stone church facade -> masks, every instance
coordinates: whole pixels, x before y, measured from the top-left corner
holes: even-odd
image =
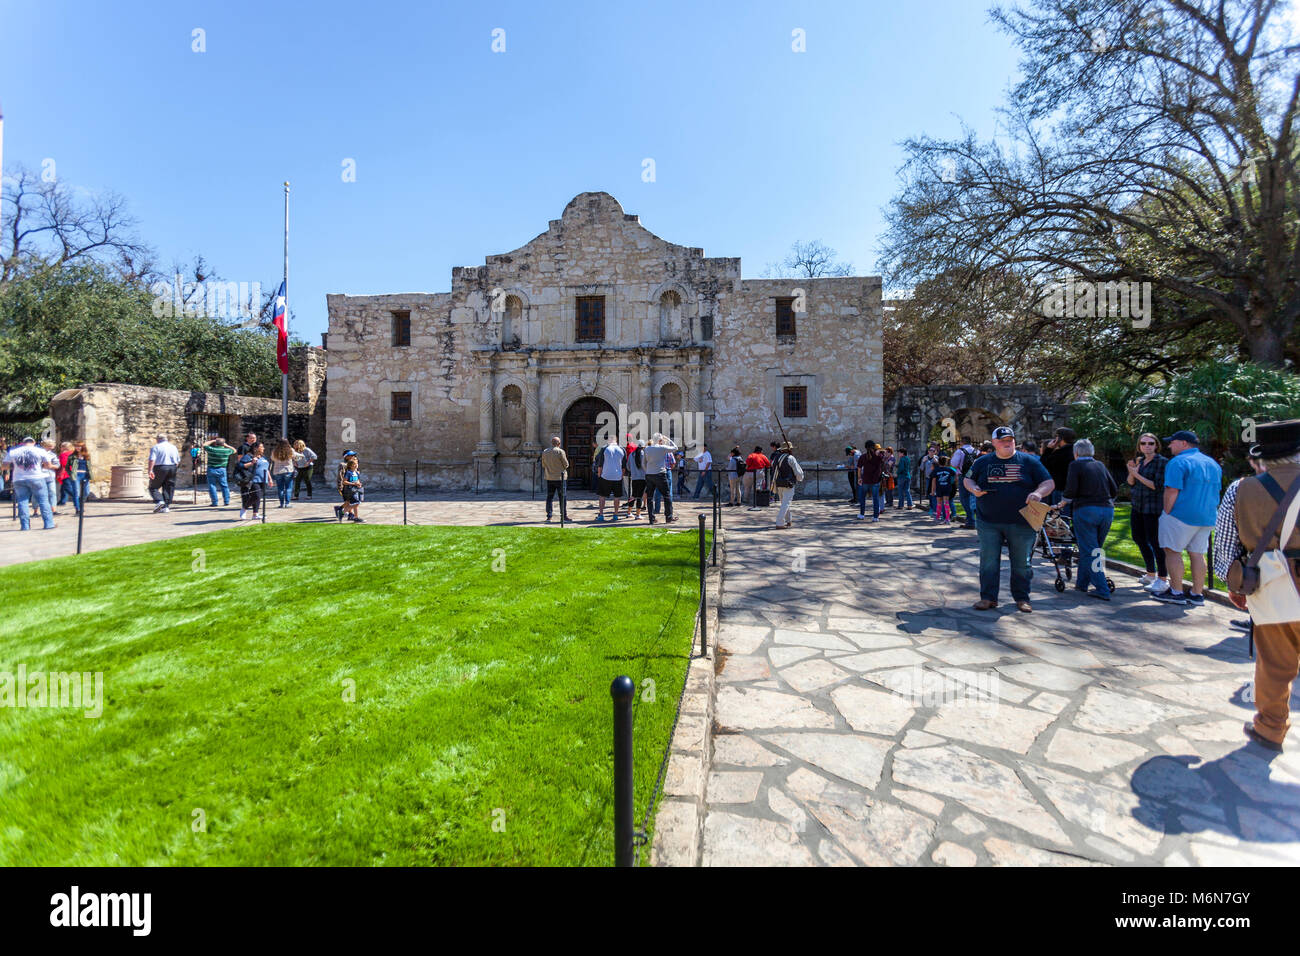
[[[329,297],[327,452],[333,459],[347,446],[357,451],[371,486],[392,487],[420,461],[421,487],[527,490],[534,479],[535,462],[553,435],[561,436],[573,466],[572,481],[584,481],[598,425],[620,415],[657,415],[677,440],[700,438],[719,459],[738,443],[746,452],[779,436],[777,415],[801,462],[840,463],[845,444],[883,435],[881,279],[877,277],[742,280],[739,258],[707,258],[701,249],[669,243],[648,231],[608,193],[577,195],[545,232],[515,251],[487,257],[483,266],[453,268],[450,292]]]

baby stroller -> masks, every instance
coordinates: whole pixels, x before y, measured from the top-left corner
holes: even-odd
[[[1063,515],[1057,508],[1048,514],[1039,533],[1039,546],[1042,556],[1053,564],[1056,572],[1055,589],[1059,592],[1065,592],[1066,581],[1072,579],[1075,565],[1079,559],[1078,544],[1071,520]],[[1114,581],[1107,576],[1106,581],[1108,589],[1113,593],[1115,589]]]

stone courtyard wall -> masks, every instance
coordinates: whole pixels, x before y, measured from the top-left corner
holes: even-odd
[[[246,431],[253,431],[260,436],[278,434],[281,422],[281,400],[178,390],[165,390],[125,384],[97,383],[58,392],[50,404],[56,441],[85,439],[90,454],[93,495],[107,498],[113,465],[147,467],[148,453],[158,433],[164,433],[183,452],[177,483],[188,482],[188,451],[196,437],[191,432],[194,423],[220,421],[227,423],[221,434],[235,444]],[[292,437],[309,434],[311,417],[306,402],[289,402],[289,427]],[[212,416],[232,416],[216,420]]]

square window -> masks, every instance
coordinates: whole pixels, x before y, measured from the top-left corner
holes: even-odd
[[[411,346],[410,333],[411,327],[409,310],[392,312],[392,343],[394,347]]]
[[[412,417],[412,392],[392,392],[391,397],[391,421],[410,421]]]
[[[794,297],[779,297],[775,299],[776,313],[776,335],[792,337],[796,335],[795,314],[793,309]]]
[[[576,331],[575,338],[577,342],[603,342],[605,338],[605,296],[578,296],[576,300]]]
[[[807,418],[807,386],[786,386],[784,390],[784,417],[791,418]]]

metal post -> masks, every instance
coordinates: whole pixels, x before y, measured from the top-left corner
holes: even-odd
[[[706,546],[705,541],[706,533],[704,516],[701,512],[698,516],[699,581],[700,585],[699,614],[700,618],[701,648],[701,656],[707,655],[707,644],[705,602]]]
[[[633,866],[633,796],[633,736],[632,705],[635,689],[633,681],[628,676],[619,676],[611,684],[610,691],[613,702],[615,865],[619,867]]]
[[[537,481],[536,477],[537,465],[537,461],[532,461],[531,500],[536,500],[537,490]]]
[[[567,472],[562,472],[562,478],[559,484],[559,503],[561,515],[561,519],[560,523],[562,528],[565,526],[567,510],[567,502],[566,498],[567,490],[567,480],[568,482]]]
[[[266,522],[267,504],[267,500],[265,488],[267,486],[262,486],[260,501],[261,507],[261,522],[264,526]]]
[[[418,458],[415,462],[414,492],[419,495],[419,461]]]
[[[717,566],[717,539],[718,525],[721,507],[718,481],[713,481],[713,520],[712,525],[713,531],[713,535],[711,543],[711,562],[713,566]]]
[[[85,500],[81,500],[78,518],[77,543],[77,554],[82,553],[82,540],[84,517],[86,506]],[[87,492],[89,491],[87,486]]]
[[[403,483],[402,487],[403,497],[403,525],[407,525],[407,472],[404,468],[403,473]]]
[[[814,471],[815,475],[814,479],[815,487],[815,500],[820,500],[820,466],[815,466]]]

